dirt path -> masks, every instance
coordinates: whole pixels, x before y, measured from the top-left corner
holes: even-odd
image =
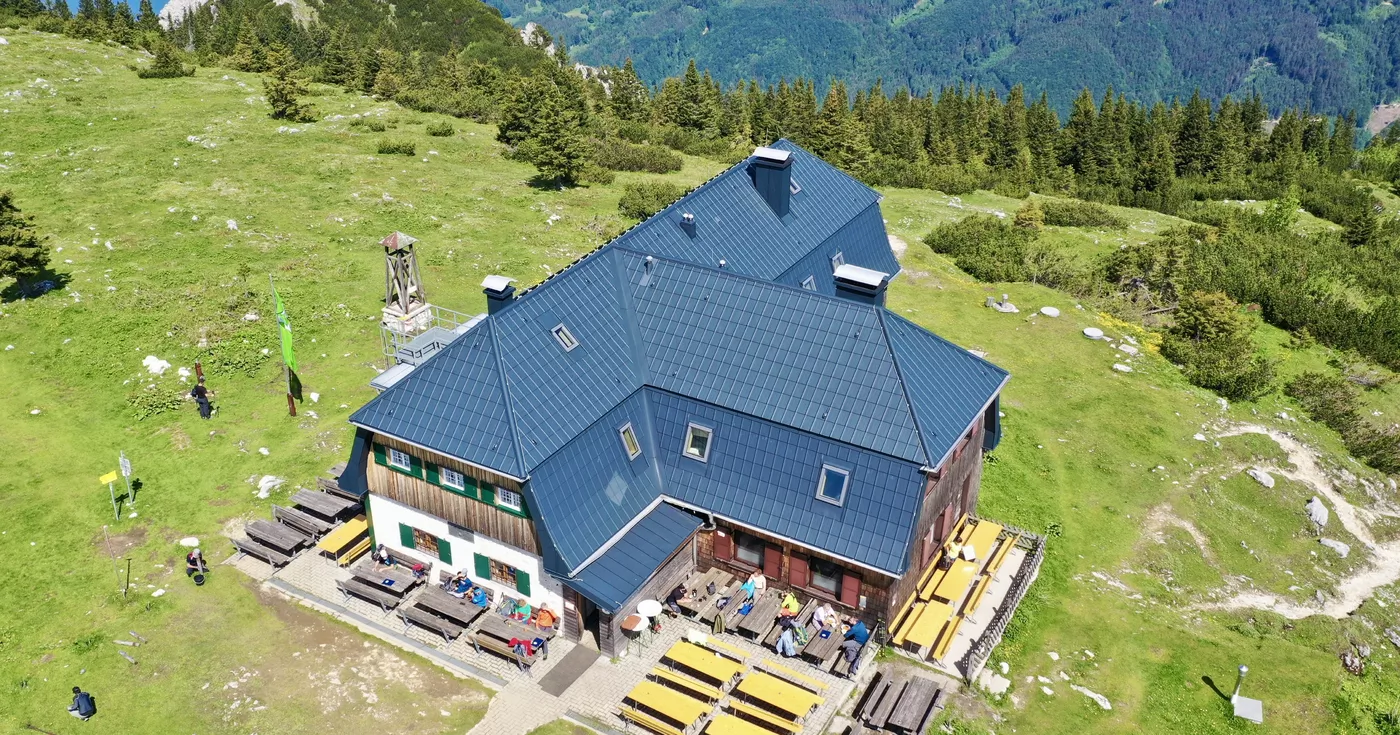
[[[1272,611],[1292,620],[1318,615],[1341,619],[1351,614],[1373,595],[1376,589],[1400,581],[1400,541],[1377,544],[1368,523],[1377,516],[1372,511],[1354,506],[1335,489],[1330,478],[1318,464],[1316,452],[1285,433],[1259,425],[1243,424],[1231,426],[1218,434],[1222,437],[1256,434],[1268,436],[1284,450],[1293,467],[1264,466],[1267,471],[1310,487],[1330,504],[1336,520],[1370,551],[1370,565],[1365,570],[1339,581],[1331,596],[1323,604],[1301,604],[1288,601],[1262,591],[1243,592],[1226,601],[1201,605],[1199,609],[1260,609]]]
[[[1190,521],[1175,514],[1169,505],[1162,505],[1153,509],[1148,516],[1144,530],[1157,543],[1166,543],[1165,531],[1168,526],[1173,526],[1186,531],[1192,538],[1207,560],[1214,561],[1214,555],[1210,547],[1208,538]]]
[[[894,235],[889,235],[888,238],[890,246],[896,258],[901,259],[907,251],[908,245],[906,241],[899,237]]]

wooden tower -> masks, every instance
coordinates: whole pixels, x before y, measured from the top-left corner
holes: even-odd
[[[432,319],[414,249],[415,238],[400,232],[393,232],[379,243],[384,247],[386,260],[386,297],[383,312],[383,326],[391,331],[407,335],[415,334],[431,326]]]

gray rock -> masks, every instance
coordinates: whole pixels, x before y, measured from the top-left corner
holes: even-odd
[[[1260,467],[1252,467],[1247,470],[1247,474],[1264,486],[1271,489],[1275,486],[1275,480],[1270,474]]]
[[[1346,559],[1349,555],[1350,549],[1349,545],[1333,539],[1323,538],[1318,540],[1320,544],[1335,551],[1341,557]]]
[[[1330,514],[1328,509],[1324,502],[1317,496],[1313,496],[1305,505],[1305,509],[1311,521],[1320,528],[1325,527],[1329,519]]]

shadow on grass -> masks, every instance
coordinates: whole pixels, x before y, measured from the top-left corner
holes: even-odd
[[[46,270],[39,278],[23,285],[16,281],[0,291],[0,303],[9,303],[25,299],[37,298],[51,292],[65,289],[72,279],[68,273],[58,273]]]
[[[1218,696],[1227,701],[1230,699],[1230,695],[1227,694],[1220,689],[1209,675],[1202,675],[1201,680],[1215,692]]]

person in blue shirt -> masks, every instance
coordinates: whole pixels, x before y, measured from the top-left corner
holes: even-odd
[[[484,588],[477,586],[472,591],[470,600],[471,599],[472,604],[482,607],[486,607],[489,603],[489,598]]]
[[[72,703],[68,708],[68,713],[73,716],[85,721],[91,718],[96,712],[95,702],[90,694],[82,691],[80,687],[74,686],[72,690],[74,695]]]
[[[848,618],[847,622],[851,625],[844,637],[848,640],[853,640],[864,646],[870,637],[870,633],[864,622],[853,618]]]

